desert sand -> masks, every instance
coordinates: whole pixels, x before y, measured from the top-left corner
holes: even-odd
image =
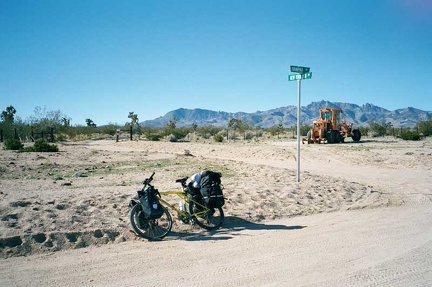
[[[432,139],[428,138],[417,142],[409,142],[391,138],[367,138],[357,143],[350,142],[334,145],[301,145],[301,162],[300,184],[296,180],[296,141],[285,139],[216,143],[199,139],[188,142],[116,141],[112,139],[58,143],[59,153],[20,153],[0,149],[0,286],[300,286],[432,286]],[[222,229],[209,232],[198,227],[180,223],[175,213],[172,231],[163,241],[153,242],[137,237],[130,228],[128,216],[128,202],[141,187],[141,181],[155,171],[154,185],[160,190],[177,190],[181,187],[174,181],[204,169],[220,171],[227,201],[224,209],[226,217]]]

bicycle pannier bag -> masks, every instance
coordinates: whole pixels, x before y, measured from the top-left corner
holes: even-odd
[[[149,218],[154,219],[160,218],[163,214],[164,210],[162,206],[159,201],[158,197],[159,191],[152,187],[148,187],[144,192],[140,194],[140,201],[143,211]]]
[[[189,194],[194,197],[195,196],[199,196],[201,197],[200,189],[195,187],[194,187],[192,182],[191,181],[188,185],[187,190],[188,194]]]
[[[221,173],[217,172],[209,171],[203,171],[200,183],[202,196],[205,203],[209,208],[216,208],[224,206],[224,199],[221,186]]]

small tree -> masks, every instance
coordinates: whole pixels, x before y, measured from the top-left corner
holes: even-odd
[[[96,127],[96,124],[90,119],[86,119],[87,128],[88,127],[92,127],[92,128]]]
[[[177,124],[177,119],[175,116],[167,123],[166,127],[170,129],[175,129]]]
[[[247,121],[239,120],[240,121],[238,129],[240,133],[243,133],[243,140],[250,139],[254,136],[252,135],[254,134],[250,133],[248,135],[247,131],[251,129],[253,129],[253,123],[251,123]]]
[[[2,130],[2,135],[4,138],[8,138],[17,137],[17,127],[18,125],[18,130],[23,127],[21,126],[16,124],[15,119],[15,115],[16,111],[14,107],[13,106],[9,106],[1,113],[0,118],[1,118],[0,125],[0,130]]]
[[[14,118],[16,111],[16,109],[12,106],[8,106],[5,111],[2,112],[0,116],[3,122],[8,122],[12,123],[14,122]]]
[[[198,126],[196,123],[193,123],[191,126],[193,133],[194,137],[195,137]]]
[[[72,119],[65,117],[64,117],[60,120],[63,122],[63,126],[66,127],[70,127],[70,120]]]
[[[277,138],[279,139],[280,132],[281,134],[283,131],[283,125],[281,121],[278,125],[278,134]]]
[[[139,123],[138,115],[133,112],[129,112],[128,118],[132,119],[131,120],[130,124],[133,130],[134,126],[135,127],[137,128],[139,136],[140,136],[141,132],[140,126]]]
[[[391,122],[388,122],[384,124],[385,129],[385,133],[386,135],[390,135],[394,136],[394,132],[393,125]]]
[[[170,141],[174,142],[181,138],[185,137],[188,134],[184,134],[185,130],[184,127],[181,132],[180,130],[176,128],[177,126],[177,119],[175,116],[167,123],[166,124],[163,133],[166,136],[170,136]]]
[[[236,130],[240,128],[241,129],[243,125],[243,123],[241,119],[231,118],[230,118],[228,122],[228,128],[234,130],[234,136],[233,134],[234,141],[236,136],[235,135]]]
[[[27,121],[37,130],[46,130],[52,127],[56,129],[61,127],[65,125],[63,119],[67,118],[60,110],[54,111],[47,111],[45,107],[43,108],[42,108],[38,106],[34,110],[34,115],[30,116]]]
[[[131,121],[130,123],[132,126],[137,125],[138,125],[138,120],[139,122],[138,115],[133,112],[129,112],[128,118],[132,120]]]
[[[425,121],[419,121],[416,126],[419,133],[423,134],[424,136],[428,136],[432,135],[432,119],[429,119]]]

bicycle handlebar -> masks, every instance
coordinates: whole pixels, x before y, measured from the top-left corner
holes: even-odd
[[[153,177],[155,174],[155,172],[153,172],[151,176],[148,178],[144,179],[143,184],[145,185],[149,185],[153,179]]]
[[[144,187],[148,185],[150,185],[150,184],[153,179],[154,174],[155,176],[155,172],[153,172],[149,178],[145,178],[143,181]],[[175,181],[181,183],[182,187],[185,188],[187,187],[186,182],[188,178],[189,177],[183,177],[185,178],[178,179]]]

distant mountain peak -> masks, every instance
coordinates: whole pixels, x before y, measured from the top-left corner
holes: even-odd
[[[230,118],[237,118],[259,127],[267,128],[278,125],[280,123],[287,127],[296,125],[297,117],[297,106],[285,106],[265,111],[258,111],[254,113],[246,113],[242,112],[232,113],[220,111],[215,111],[198,108],[193,109],[181,108],[169,112],[165,115],[152,120],[148,120],[140,123],[143,126],[149,126],[162,127],[175,117],[177,120],[177,126],[190,126],[195,123],[199,126],[208,125],[226,127]],[[394,127],[407,126],[414,126],[418,121],[432,118],[432,112],[428,111],[424,111],[411,107],[390,111],[369,103],[364,104],[361,106],[351,103],[331,102],[327,100],[323,100],[316,102],[312,102],[308,105],[301,108],[301,123],[308,125],[318,118],[320,108],[340,108],[344,111],[344,116],[347,122],[352,123],[356,126],[364,126],[370,121],[381,122],[391,122]]]

